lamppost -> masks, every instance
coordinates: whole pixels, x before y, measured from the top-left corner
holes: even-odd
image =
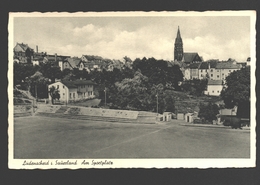
[[[106,86],[104,91],[105,93],[105,108],[106,106]]]

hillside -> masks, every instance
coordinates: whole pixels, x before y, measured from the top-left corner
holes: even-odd
[[[175,91],[174,93],[176,97],[175,100],[175,108],[177,109],[178,113],[180,113],[195,112],[193,111],[199,112],[199,106],[201,102],[203,103],[210,102],[214,103],[219,101],[222,99],[219,97],[207,96],[195,97],[197,96],[192,96],[182,92],[177,92]]]

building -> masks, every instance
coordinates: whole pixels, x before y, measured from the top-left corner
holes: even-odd
[[[66,69],[73,70],[75,68],[79,68],[79,64],[81,61],[81,59],[77,57],[69,57],[65,59],[58,62],[58,64],[61,70],[62,71]]]
[[[185,73],[186,76],[184,77],[188,80],[195,79],[199,79],[199,70],[198,70],[201,64],[202,63],[193,63],[191,64],[186,68]],[[189,75],[191,76],[188,76]]]
[[[235,63],[237,62],[219,62],[218,64],[217,62],[215,69],[214,68],[210,69],[212,70],[210,75],[210,79],[217,80],[225,80],[228,75],[229,77],[229,74],[233,72],[241,69],[242,67],[242,65],[240,64]]]
[[[204,79],[209,78],[209,76],[210,64],[207,62],[202,62],[199,67],[198,70],[198,78],[200,79]]]
[[[95,70],[100,71],[105,68],[106,65],[103,58],[99,56],[87,55],[82,55],[81,59],[82,63],[82,68],[83,68],[87,69],[91,71]]]
[[[207,90],[203,93],[206,95],[214,96],[218,96],[220,95],[223,88],[223,81],[221,80],[210,80],[209,78],[207,86]]]
[[[15,61],[19,63],[31,63],[33,58],[34,52],[34,50],[28,46],[28,44],[21,43],[17,43],[13,50],[14,54],[13,58],[14,60]]]
[[[185,52],[184,54],[183,52],[183,57],[181,61],[186,64],[199,63],[203,61],[202,59],[203,58],[199,56],[198,53],[194,52],[190,52],[189,54],[189,52]]]
[[[53,83],[48,86],[49,90],[53,85],[55,88],[56,89],[58,89],[60,94],[60,101],[64,102],[75,101],[86,99],[94,98],[95,97],[94,93],[94,89],[96,84],[90,80],[77,80],[73,81],[61,81]],[[51,101],[51,98],[49,94],[49,98]]]
[[[177,61],[181,61],[183,58],[183,44],[182,39],[180,34],[179,25],[178,27],[177,36],[175,40],[174,49],[174,60]]]

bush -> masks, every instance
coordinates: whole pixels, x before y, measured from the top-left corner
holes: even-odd
[[[200,108],[199,112],[198,117],[205,119],[207,125],[208,123],[212,124],[212,121],[217,119],[216,115],[219,114],[219,109],[217,105],[210,102],[211,103],[205,104],[201,103],[199,108]]]
[[[201,124],[202,122],[202,120],[200,119],[194,119],[193,122],[195,124]]]

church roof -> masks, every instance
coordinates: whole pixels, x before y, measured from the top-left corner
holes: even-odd
[[[192,63],[198,55],[198,57],[199,57],[198,53],[185,53],[187,52],[183,53],[184,62],[187,63]]]

